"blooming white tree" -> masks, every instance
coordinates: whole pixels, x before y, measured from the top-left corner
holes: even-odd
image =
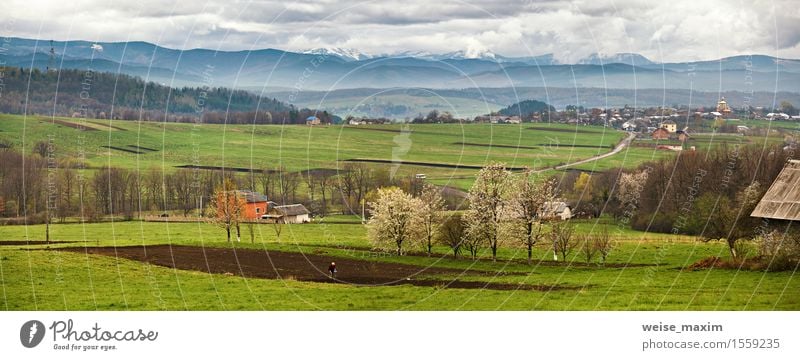
[[[419,197],[420,203],[420,214],[422,221],[425,243],[429,256],[432,252],[433,240],[436,238],[445,219],[445,210],[446,212],[445,202],[441,194],[441,190],[433,184],[425,183]]]
[[[528,263],[532,262],[532,247],[546,234],[543,225],[544,213],[546,204],[553,202],[556,197],[557,189],[556,182],[552,179],[537,179],[535,174],[529,169],[514,180],[510,200],[510,214],[513,222],[517,225],[511,235],[520,240],[527,249]]]
[[[369,239],[376,248],[388,250],[394,249],[400,256],[403,252],[403,246],[413,245],[423,234],[422,220],[420,208],[422,207],[420,200],[415,198],[401,189],[394,187],[378,189],[377,200],[369,204],[372,209],[372,216],[367,224]]]
[[[622,173],[618,181],[616,196],[622,207],[624,212],[628,214],[628,216],[637,210],[640,196],[646,181],[647,181],[649,173],[646,169],[635,173]]]
[[[481,169],[468,195],[469,203],[469,208],[465,215],[468,236],[473,239],[481,240],[487,242],[492,252],[492,259],[496,261],[497,250],[503,224],[507,214],[509,203],[509,195],[512,176],[503,163],[493,163]]]

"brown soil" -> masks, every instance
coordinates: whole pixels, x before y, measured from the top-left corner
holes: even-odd
[[[455,280],[458,276],[465,275],[487,275],[487,273],[373,261],[304,253],[245,249],[207,248],[188,246],[155,245],[151,246],[113,247],[83,247],[54,249],[58,250],[118,257],[177,269],[269,279],[290,279],[304,281],[331,283],[335,282],[354,285],[369,286],[409,285],[469,289],[508,290],[538,290],[542,291],[571,289],[575,290],[580,288],[555,285],[537,285],[468,281]],[[327,267],[332,260],[337,264],[337,279],[331,279],[327,273]],[[454,280],[443,280],[424,278],[431,276],[447,276]]]

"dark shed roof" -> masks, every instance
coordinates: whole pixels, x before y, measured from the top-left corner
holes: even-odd
[[[267,202],[268,200],[267,196],[264,195],[250,190],[238,190],[239,195],[244,197],[247,203],[256,203]]]
[[[789,160],[781,172],[752,212],[751,216],[764,218],[786,220],[800,220],[800,160]]]

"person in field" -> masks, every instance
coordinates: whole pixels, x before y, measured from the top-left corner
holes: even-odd
[[[335,262],[331,262],[331,263],[328,268],[329,273],[332,278],[335,278],[337,270],[336,271],[336,266]]]

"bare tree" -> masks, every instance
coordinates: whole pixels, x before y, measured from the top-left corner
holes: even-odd
[[[186,169],[179,169],[168,177],[167,183],[170,189],[170,193],[174,194],[176,207],[182,210],[184,216],[187,216],[194,207],[196,203],[194,200],[195,193],[192,184],[192,175],[190,170]]]
[[[276,174],[274,170],[269,169],[265,169],[255,174],[256,179],[262,189],[263,193],[271,199],[275,196],[274,191]]]
[[[601,257],[603,267],[605,265],[607,257],[612,250],[613,246],[608,229],[604,227],[600,232],[598,236],[597,234],[593,239],[594,246]]]
[[[335,183],[335,174],[331,172],[323,170],[318,172],[313,176],[317,177],[317,182],[321,197],[321,209],[320,209],[322,216],[327,215],[328,207],[327,192],[332,188]]]
[[[481,239],[487,242],[492,252],[492,260],[496,261],[497,252],[501,229],[508,204],[508,197],[511,181],[511,174],[502,163],[493,163],[481,169],[468,195],[470,207],[465,216],[467,227],[467,231],[472,239]]]
[[[252,221],[249,221],[245,223],[245,226],[249,234],[251,240],[251,244],[255,242],[255,227],[256,223]]]
[[[367,224],[369,238],[375,247],[383,249],[395,248],[397,255],[401,255],[403,251],[403,245],[408,245],[418,238],[422,231],[422,223],[420,215],[420,201],[397,187],[392,187],[378,189],[378,200],[369,205],[373,210],[373,215]]]
[[[296,192],[300,182],[299,174],[292,172],[287,171],[282,166],[279,173],[279,182],[281,193],[281,199],[283,204],[287,204],[290,198],[292,202],[296,202]]]
[[[574,237],[574,226],[567,221],[560,221],[552,223],[550,234],[553,245],[554,256],[557,258],[557,254],[561,254],[562,258],[562,261],[566,261],[567,256],[569,255],[575,246]]]
[[[423,185],[423,189],[419,197],[420,203],[420,214],[423,224],[424,235],[426,242],[427,251],[429,256],[432,254],[433,240],[438,235],[444,216],[444,212],[446,211],[444,199],[442,198],[440,189],[434,185],[427,183]]]
[[[463,220],[460,214],[453,214],[446,219],[443,223],[437,237],[440,243],[448,246],[453,252],[454,258],[458,258],[465,239],[465,230]]]
[[[580,252],[586,261],[587,265],[591,263],[592,260],[598,252],[598,248],[595,244],[594,239],[590,235],[584,234],[579,234],[575,236],[576,238],[576,243],[580,244]]]

